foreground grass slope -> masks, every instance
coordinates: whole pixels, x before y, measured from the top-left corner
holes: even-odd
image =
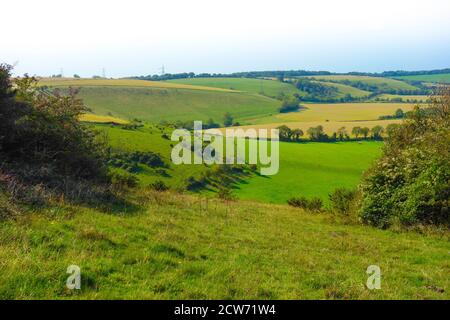
[[[141,208],[107,213],[83,207],[56,206],[0,223],[0,299],[12,298],[111,299],[115,298],[152,299],[411,299],[449,299],[449,238],[436,235],[421,235],[411,232],[396,233],[358,225],[347,225],[326,214],[313,214],[285,206],[240,202],[227,203],[216,201],[206,202],[197,197],[140,191],[140,198],[133,201]],[[365,287],[367,266],[379,265],[382,271],[381,290],[370,291]],[[65,288],[67,266],[74,264],[81,268],[82,289],[71,291]]]

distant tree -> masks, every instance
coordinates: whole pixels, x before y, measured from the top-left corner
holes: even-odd
[[[396,129],[397,127],[398,129],[399,124],[393,123],[386,125],[386,129],[385,131],[387,135],[388,136],[392,136]]]
[[[228,112],[227,112],[224,114],[223,121],[225,127],[231,126],[233,122],[233,118],[231,114]]]
[[[353,127],[352,132],[353,135],[357,138],[362,134],[361,129],[361,127],[357,126],[358,127]]]
[[[348,136],[347,132],[345,127],[342,127],[338,129],[337,134],[337,138],[342,141]]]
[[[77,74],[74,74],[73,77],[75,78],[79,78],[81,77]]]
[[[212,118],[209,118],[208,121],[207,121],[205,126],[207,127],[205,128],[218,128],[220,126],[217,122],[216,124]]]
[[[297,99],[293,97],[289,97],[291,98],[284,99],[281,106],[280,105],[279,112],[281,113],[285,113],[289,112],[296,111],[299,109],[299,104]]]
[[[396,110],[395,114],[395,118],[403,118],[405,115],[402,109],[401,110],[400,108]]]
[[[361,128],[361,133],[364,137],[366,140],[370,132],[370,129],[368,127],[365,127]]]
[[[325,139],[326,137],[323,130],[323,126],[320,125],[316,127],[310,127],[307,131],[308,134],[310,138],[310,140],[315,141],[321,141]]]
[[[290,140],[292,135],[292,131],[288,126],[284,125],[277,127],[278,131],[279,129],[279,134],[280,140],[284,141],[288,141]]]
[[[381,136],[384,130],[382,126],[378,125],[376,126],[374,126],[371,130],[371,132],[373,139],[381,139]]]
[[[295,129],[293,129],[291,133],[291,136],[293,140],[298,141],[300,140],[300,136],[301,138],[304,134],[304,133],[301,129],[297,128]]]

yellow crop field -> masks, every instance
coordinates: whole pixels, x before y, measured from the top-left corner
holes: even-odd
[[[105,116],[87,113],[80,116],[80,120],[85,122],[102,123],[110,123],[125,124],[129,123],[129,122],[123,119],[118,118],[110,116]]]
[[[200,90],[209,91],[232,92],[239,92],[239,91],[221,88],[183,84],[169,82],[126,79],[85,79],[63,78],[41,78],[38,84],[42,86],[63,87],[86,87],[95,86],[106,87],[110,86],[133,87],[148,87],[153,88],[176,89],[183,89]]]
[[[338,103],[334,104],[305,104],[306,109],[303,109],[297,112],[278,114],[274,117],[279,121],[294,122],[305,121],[309,122],[314,121],[353,121],[378,120],[380,116],[393,114],[399,108],[405,111],[411,110],[414,106],[413,104],[399,103]]]

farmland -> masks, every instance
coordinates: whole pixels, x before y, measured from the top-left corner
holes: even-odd
[[[81,87],[80,96],[95,115],[110,116],[127,120],[139,119],[150,122],[156,123],[162,120],[171,121],[181,120],[186,121],[201,120],[205,121],[211,118],[220,123],[225,112],[229,112],[233,115],[235,120],[244,122],[249,118],[267,116],[276,112],[281,102],[264,96],[218,88],[209,88],[163,82],[155,82],[135,80],[52,80],[39,82],[41,85],[64,88],[71,86]]]
[[[349,95],[352,97],[359,98],[366,97],[372,92],[363,90],[351,86],[339,83],[335,83],[322,81],[312,81],[315,83],[319,83],[326,86],[333,87],[337,89],[337,97],[340,98],[346,96],[344,95]]]
[[[81,115],[80,120],[85,122],[96,123],[108,123],[125,124],[129,123],[128,121],[118,118],[110,116],[103,116],[90,113],[86,113]]]
[[[299,196],[312,197],[320,197],[327,203],[329,193],[339,187],[355,188],[362,174],[380,154],[382,143],[378,142],[316,143],[297,143],[281,142],[280,147],[280,170],[277,175],[267,177],[256,175],[238,185],[236,193],[240,199],[277,203],[285,203],[290,198]]]
[[[421,233],[400,229],[382,230],[360,224],[357,216],[338,214],[332,210],[328,195],[340,187],[356,189],[363,174],[382,153],[383,141],[313,142],[280,142],[280,171],[274,176],[262,176],[250,169],[240,176],[235,176],[229,187],[232,199],[219,200],[220,185],[207,185],[195,190],[187,188],[186,181],[217,169],[214,165],[174,165],[169,158],[174,142],[168,139],[174,127],[158,123],[162,120],[177,121],[205,120],[211,117],[220,122],[224,112],[231,112],[236,120],[255,128],[272,128],[284,124],[305,130],[320,124],[329,134],[344,126],[349,133],[354,126],[388,125],[402,120],[378,120],[379,116],[392,114],[399,108],[406,112],[412,108],[412,103],[355,102],[351,103],[302,103],[303,108],[296,112],[278,114],[279,101],[253,91],[245,81],[232,89],[177,83],[122,80],[50,80],[41,84],[64,89],[71,85],[81,87],[80,95],[93,113],[81,115],[81,120],[107,137],[108,151],[114,153],[152,152],[160,155],[166,166],[156,167],[140,164],[132,174],[139,180],[137,186],[121,189],[124,203],[102,206],[68,202],[60,196],[44,207],[30,206],[20,210],[26,212],[0,222],[0,257],[2,272],[0,280],[0,297],[6,299],[244,299],[448,299],[448,233],[439,229],[421,229]],[[290,207],[285,204],[291,197],[320,198],[325,204],[320,212]],[[368,290],[365,285],[367,265],[379,265],[383,271],[383,290]],[[68,290],[65,285],[67,266],[74,264],[82,267],[82,285],[80,290]],[[110,173],[129,174],[126,168],[116,166],[108,160]],[[152,184],[161,180],[170,190],[156,192]],[[0,187],[0,207],[9,205],[7,195]],[[340,87],[340,92],[354,87],[324,81],[327,85]],[[135,127],[123,124],[138,123]]]
[[[149,88],[170,89],[184,89],[214,91],[229,92],[233,92],[234,90],[201,86],[194,86],[186,84],[176,84],[158,81],[150,81],[127,79],[85,79],[63,78],[42,78],[39,82],[40,86],[63,87],[117,87]]]
[[[274,80],[273,80],[242,78],[191,78],[185,79],[170,80],[169,82],[173,83],[204,86],[209,87],[213,87],[234,90],[243,91],[251,93],[260,94],[272,97],[276,97],[282,95],[290,95],[294,93],[300,93],[300,91],[290,84]]]
[[[365,76],[347,75],[327,75],[323,76],[317,76],[307,77],[313,79],[326,81],[345,82],[352,84],[359,82],[375,87],[380,90],[413,90],[417,89],[417,88],[403,81],[388,78],[376,77]]]
[[[337,187],[356,187],[362,173],[380,153],[382,143],[378,142],[346,143],[292,143],[282,142],[280,148],[280,170],[278,174],[272,177],[266,177],[253,174],[244,178],[241,183],[236,184],[234,192],[239,198],[276,203],[285,203],[290,197],[300,195],[311,196],[315,195],[326,201],[329,193]],[[109,137],[111,146],[116,150],[135,151],[152,151],[161,154],[167,163],[170,163],[171,141],[161,138],[162,131],[155,127],[142,128],[138,130],[128,130],[107,126],[99,126],[98,128],[105,131]],[[197,178],[209,168],[203,165],[184,165],[178,166],[170,164],[167,177],[159,175],[149,168],[145,168],[138,173],[141,185],[145,186],[157,180],[161,180],[175,189],[183,188],[188,177],[193,176]],[[292,175],[293,170],[296,174]]]
[[[353,121],[372,120],[376,120],[383,115],[393,114],[396,110],[400,108],[405,111],[409,111],[413,108],[413,104],[389,103],[338,103],[336,104],[305,104],[306,109],[295,112],[276,115],[275,118],[285,121]]]
[[[323,122],[326,126],[332,128],[326,122],[379,120],[377,117],[392,114],[398,108],[408,112],[412,107],[412,103],[392,103],[366,102],[322,104],[302,103],[305,108],[295,112],[280,114],[277,110],[282,102],[265,95],[287,95],[297,92],[301,98],[304,93],[296,89],[294,85],[272,80],[237,78],[196,78],[171,81],[122,80],[90,79],[41,79],[40,85],[53,87],[66,88],[70,86],[81,87],[80,96],[91,110],[92,115],[83,118],[92,121],[94,116],[101,122],[109,122],[106,118],[101,121],[99,117],[108,117],[129,121],[136,119],[158,124],[161,120],[170,121],[188,121],[199,120],[206,121],[211,117],[216,123],[221,123],[225,112],[231,113],[235,121],[245,125],[272,123],[303,122]],[[338,88],[337,97],[349,96],[363,98],[370,93],[341,83],[327,82],[319,82],[324,85]],[[383,94],[378,97],[382,99],[393,99],[401,96],[403,101],[423,99],[423,96],[404,96]],[[267,90],[263,95],[258,93],[262,85]],[[339,79],[344,79],[340,76],[335,76]],[[405,84],[404,82],[388,79]]]
[[[401,76],[395,78],[401,80],[418,81],[426,82],[441,83],[450,83],[450,73],[446,73],[448,74],[435,74],[425,75],[421,75]]]

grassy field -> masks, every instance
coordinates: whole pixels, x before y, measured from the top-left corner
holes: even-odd
[[[426,235],[409,232],[384,231],[360,225],[344,224],[329,214],[313,214],[286,206],[241,202],[206,201],[198,197],[140,191],[139,196],[134,202],[137,207],[106,212],[84,207],[73,207],[62,204],[2,222],[0,226],[0,299],[449,299],[449,238],[443,235]],[[368,290],[365,286],[367,278],[366,270],[369,265],[379,265],[382,273],[381,290]],[[81,290],[66,289],[67,269],[70,264],[81,268]]]
[[[167,82],[173,83],[204,86],[249,92],[250,93],[261,94],[272,97],[278,97],[280,94],[289,95],[300,92],[293,85],[274,80],[243,78],[191,78],[189,79],[181,79],[171,80]]]
[[[348,75],[326,75],[322,76],[308,76],[308,78],[320,80],[335,81],[342,81],[346,80],[352,82],[352,83],[357,82],[361,82],[369,85],[376,86],[380,90],[387,90],[391,89],[400,90],[413,90],[417,89],[417,88],[405,82],[399,80],[387,78],[377,77],[364,76]]]
[[[280,169],[277,175],[271,176],[253,176],[239,185],[236,194],[241,199],[245,199],[276,203],[285,203],[289,198],[298,196],[319,197],[326,201],[330,193],[338,187],[354,188],[360,180],[362,174],[381,153],[382,142],[369,142],[321,143],[296,143],[280,142]]]
[[[225,112],[230,112],[236,121],[245,122],[247,118],[258,117],[276,113],[280,102],[266,97],[247,94],[178,89],[141,88],[83,87],[80,94],[86,104],[97,115],[109,115],[127,120],[138,119],[156,123],[162,120],[173,121],[179,120],[186,121],[200,120],[207,121],[211,116],[216,122],[221,123]]]
[[[41,78],[38,84],[42,86],[61,87],[66,87],[70,86],[75,87],[134,87],[154,88],[175,89],[186,89],[208,91],[235,92],[233,90],[202,86],[194,86],[187,84],[176,84],[160,81],[152,81],[128,79],[85,79],[63,78]]]
[[[422,75],[402,76],[396,77],[396,79],[404,80],[419,81],[429,82],[440,83],[450,83],[450,73],[446,73],[448,74],[442,74]]]
[[[251,199],[265,202],[284,203],[292,196],[317,196],[326,201],[329,193],[337,187],[356,187],[362,172],[367,169],[375,158],[380,154],[382,143],[378,142],[346,143],[291,143],[281,142],[280,147],[280,170],[278,174],[270,177],[253,174],[243,178],[234,191],[237,197],[244,199]],[[198,178],[202,172],[211,168],[203,165],[173,165],[170,160],[171,144],[177,144],[160,136],[165,132],[170,136],[170,132],[165,130],[161,131],[155,127],[132,130],[126,130],[99,124],[98,128],[105,131],[110,139],[110,143],[114,150],[135,151],[152,151],[161,154],[165,160],[170,166],[167,170],[168,176],[162,176],[153,170],[145,167],[138,175],[142,186],[146,186],[157,180],[161,180],[174,189],[183,189],[186,179],[191,176]],[[204,190],[205,194],[214,196],[213,190]]]
[[[313,82],[319,83],[323,85],[332,87],[336,88],[338,91],[336,98],[340,98],[345,96],[348,94],[351,96],[357,98],[366,97],[372,92],[363,90],[347,85],[346,85],[339,83],[335,83],[320,81],[315,81]]]
[[[105,125],[96,125],[97,129],[101,130],[106,133],[110,144],[113,150],[130,152],[137,151],[148,151],[155,152],[161,155],[164,160],[169,166],[166,170],[167,176],[158,174],[156,171],[146,166],[142,166],[142,170],[137,175],[139,179],[141,186],[147,186],[151,183],[160,180],[164,182],[173,189],[183,189],[185,186],[185,181],[189,176],[199,177],[201,173],[208,169],[202,165],[172,165],[170,156],[172,148],[171,144],[175,145],[176,142],[162,138],[162,134],[165,133],[170,137],[172,132],[169,130],[161,130],[155,127],[147,127],[134,130],[125,130],[117,127],[113,127]]]

